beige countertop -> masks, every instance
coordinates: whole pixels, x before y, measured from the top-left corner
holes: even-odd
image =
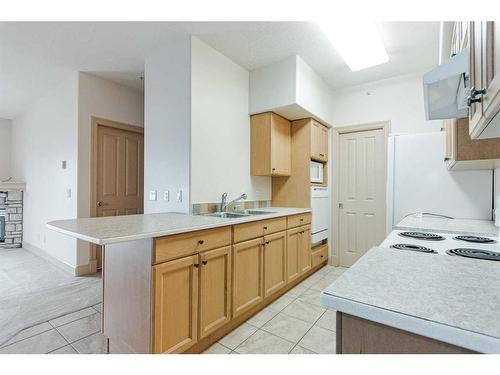
[[[47,228],[72,237],[99,245],[104,245],[108,244],[163,236],[225,226],[309,212],[312,209],[304,208],[269,207],[265,208],[253,209],[253,211],[262,211],[268,213],[234,218],[221,218],[199,215],[193,215],[178,213],[162,213],[93,218],[86,218],[54,221],[47,223]]]
[[[400,230],[410,230],[431,231],[445,233],[463,233],[463,234],[491,236],[497,237],[499,234],[499,229],[495,226],[493,221],[485,220],[461,219],[450,219],[428,216],[419,217],[411,215],[401,220],[394,228]]]

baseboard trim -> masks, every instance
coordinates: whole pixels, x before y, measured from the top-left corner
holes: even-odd
[[[81,276],[90,273],[90,265],[83,265],[75,267],[65,262],[64,262],[43,250],[25,241],[24,240],[21,247],[35,255],[40,257],[46,260],[50,263],[54,265],[73,276]]]

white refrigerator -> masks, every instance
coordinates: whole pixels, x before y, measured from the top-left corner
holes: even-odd
[[[492,214],[493,184],[493,170],[465,171],[448,171],[444,162],[445,146],[445,132],[435,132],[419,134],[393,135],[389,137],[388,148],[387,225],[388,231],[406,215],[415,212],[428,212],[461,218],[491,220]]]

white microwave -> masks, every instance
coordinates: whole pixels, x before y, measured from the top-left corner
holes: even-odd
[[[323,183],[323,164],[319,162],[317,162],[311,161],[310,168],[310,176],[311,180],[310,181],[314,183]]]

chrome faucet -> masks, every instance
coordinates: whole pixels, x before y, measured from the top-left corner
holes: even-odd
[[[226,212],[228,207],[232,204],[240,200],[246,200],[247,198],[247,194],[245,193],[242,194],[238,197],[227,203],[227,197],[228,193],[226,192],[222,194],[221,201],[220,211],[222,212]]]

